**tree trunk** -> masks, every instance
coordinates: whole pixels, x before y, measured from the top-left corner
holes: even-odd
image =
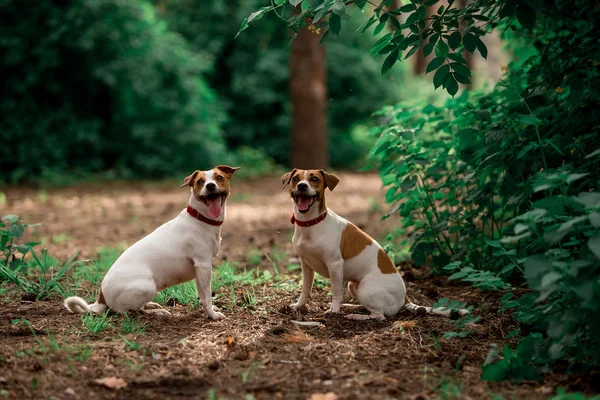
[[[327,125],[327,115],[326,52],[325,45],[319,46],[321,35],[313,33],[304,28],[293,42],[289,64],[290,74],[290,94],[292,106],[292,137],[291,166],[296,168],[311,169],[327,168],[329,163]]]

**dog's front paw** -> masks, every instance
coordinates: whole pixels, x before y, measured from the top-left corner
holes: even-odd
[[[214,320],[219,320],[227,318],[225,316],[225,315],[220,312],[215,312],[209,315],[210,320],[211,319]]]

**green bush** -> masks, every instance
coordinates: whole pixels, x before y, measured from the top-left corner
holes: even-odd
[[[511,311],[523,330],[530,333],[514,351],[507,347],[504,359],[487,367],[485,378],[521,380],[540,375],[534,367],[567,361],[573,370],[598,368],[600,324],[595,317],[600,309],[600,196],[600,186],[600,71],[595,67],[600,31],[593,27],[600,17],[600,8],[583,1],[575,1],[576,14],[571,3],[536,4],[539,24],[523,28],[515,22],[506,22],[504,28],[511,28],[511,46],[516,56],[503,80],[490,93],[464,94],[441,103],[404,103],[378,112],[379,123],[373,132],[379,138],[370,155],[379,162],[382,180],[389,188],[385,199],[396,206],[404,229],[401,233],[410,234],[412,258],[418,264],[424,264],[431,256],[431,264],[437,272],[453,272],[449,279],[459,279],[482,289],[495,290],[527,287],[530,291],[518,298],[510,291],[502,300],[503,309]],[[517,15],[522,25],[530,18]]]
[[[207,59],[193,54],[182,37],[168,30],[166,24],[159,19],[148,1],[124,2],[113,0],[72,0],[58,3],[44,0],[34,3],[6,0],[0,6],[0,13],[3,17],[0,74],[5,77],[0,108],[2,119],[0,123],[0,180],[12,182],[25,180],[44,181],[57,174],[81,175],[90,172],[109,171],[121,177],[154,177],[184,170],[213,166],[225,149],[219,134],[223,116],[215,96],[202,77],[209,63]]]

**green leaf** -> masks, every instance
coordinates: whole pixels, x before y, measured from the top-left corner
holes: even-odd
[[[528,30],[532,30],[535,25],[536,21],[536,11],[529,6],[525,1],[521,1],[518,5],[516,11],[516,15],[519,22],[524,28]]]
[[[445,64],[440,67],[436,72],[433,78],[434,87],[437,89],[439,87],[443,84],[446,78],[450,71],[450,69],[449,65]]]
[[[483,41],[478,37],[477,36],[477,41],[476,46],[480,53],[483,58],[486,59],[488,54],[487,48]]]
[[[22,225],[14,224],[12,224],[9,229],[9,230],[14,237],[19,238],[23,235],[24,231],[24,229]]]
[[[329,11],[328,7],[325,7],[325,4],[327,3],[323,3],[323,5],[317,8],[316,11],[316,12],[312,21],[313,24],[315,24]]]
[[[388,56],[384,62],[382,66],[382,70],[381,71],[382,75],[386,73],[397,61],[400,53],[398,49],[396,49],[390,54]]]
[[[468,85],[469,84],[471,83],[470,78],[471,77],[464,76],[459,74],[455,74],[455,78],[459,83]]]
[[[337,15],[341,16],[345,15],[346,11],[346,6],[344,2],[342,1],[336,1],[332,7],[331,9],[333,13],[337,14]]]
[[[589,173],[572,173],[574,174],[570,174],[567,176],[566,183],[570,183],[580,179],[584,177],[589,175]]]
[[[289,3],[294,7],[295,7],[301,3],[302,3],[303,0],[289,0]]]
[[[357,28],[356,32],[363,33],[371,26],[376,22],[379,20],[374,16],[372,16],[369,20],[358,28]]]
[[[450,66],[454,73],[468,78],[469,77],[471,76],[471,73],[468,67],[460,63],[452,62],[454,63],[450,63]]]
[[[504,381],[506,376],[504,364],[502,360],[494,364],[491,364],[483,366],[483,373],[481,379],[485,381],[494,381],[499,382]]]
[[[385,27],[386,23],[386,21],[381,21],[374,30],[373,35],[373,36],[377,36]]]
[[[521,124],[530,125],[536,125],[541,121],[534,115],[520,115],[519,117],[519,121]]]
[[[536,290],[540,290],[541,280],[544,275],[552,270],[552,266],[548,259],[543,256],[539,255],[535,255],[527,258],[524,263],[525,269],[525,276],[530,287]]]
[[[448,44],[451,49],[454,50],[459,46],[462,40],[462,36],[460,32],[456,31],[451,34],[448,39]]]
[[[426,74],[438,68],[444,63],[445,59],[446,58],[440,57],[436,57],[438,58],[434,58],[427,66],[426,70]]]
[[[586,160],[588,158],[596,157],[594,156],[600,155],[600,149],[598,149],[589,154],[585,156]]]
[[[447,56],[449,52],[449,48],[447,44],[442,40],[440,40],[435,48],[435,52],[436,56],[441,57],[445,57]]]
[[[429,41],[423,48],[423,53],[425,57],[429,55],[433,50],[435,46],[435,44],[437,43]]]
[[[373,46],[370,51],[370,55],[374,56],[374,55],[378,54],[379,51],[388,45],[393,34],[392,33],[388,33],[380,38]]]
[[[3,217],[2,216],[2,221],[5,222],[14,224],[15,223],[19,220],[19,218],[18,216],[13,214],[10,214]]]
[[[600,193],[592,192],[582,192],[576,197],[572,197],[574,200],[583,205],[587,208],[592,208],[598,206],[600,206]]]
[[[449,94],[453,96],[457,93],[458,89],[458,83],[454,77],[454,74],[448,74],[445,79],[444,82],[444,86]]]
[[[471,32],[467,32],[464,36],[463,38],[463,42],[465,49],[471,53],[473,53],[477,47],[477,42],[478,38],[473,34]]]
[[[334,36],[338,36],[341,29],[341,19],[339,15],[332,13],[331,15],[330,13],[329,24],[329,31],[330,29],[332,35]]]
[[[600,234],[598,234],[589,239],[588,244],[588,248],[594,253],[596,257],[600,259]]]

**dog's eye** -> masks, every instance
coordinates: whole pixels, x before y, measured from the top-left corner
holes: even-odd
[[[223,179],[223,177],[219,175],[216,177],[217,182],[218,181],[222,181]]]
[[[313,182],[317,182],[320,180],[315,176],[313,176],[309,179]]]
[[[198,185],[196,186],[202,186],[204,185],[204,181],[202,180],[198,180],[196,184]]]
[[[293,182],[298,182],[298,180],[299,180],[297,176],[294,176],[292,179]]]

